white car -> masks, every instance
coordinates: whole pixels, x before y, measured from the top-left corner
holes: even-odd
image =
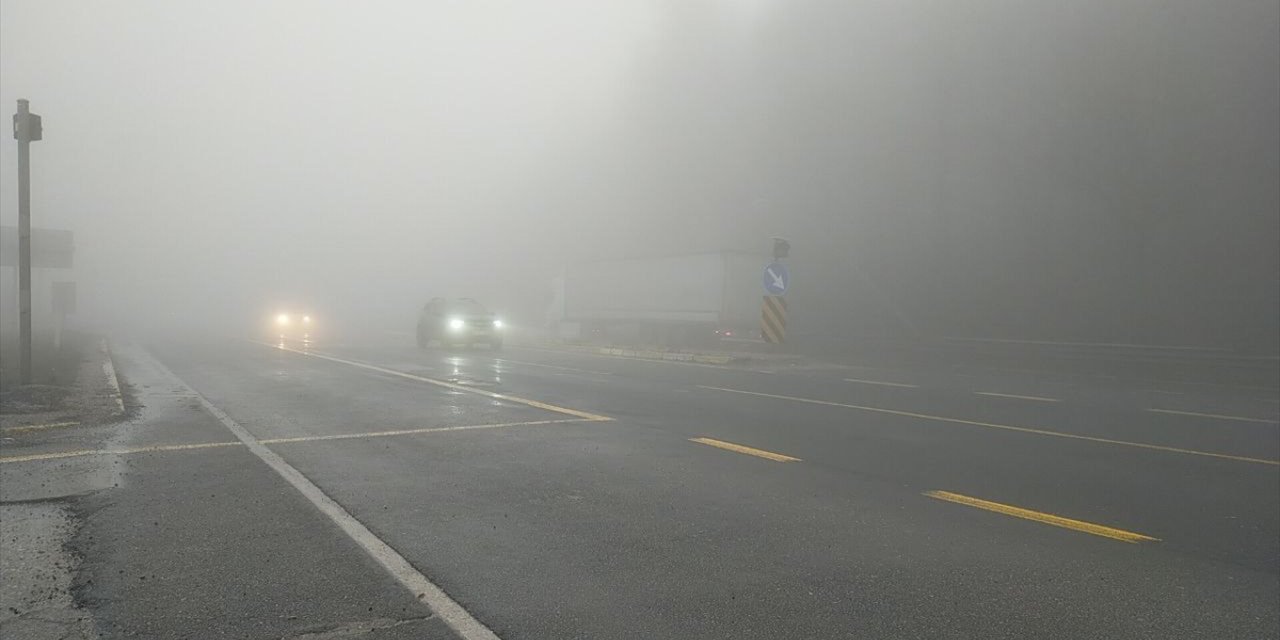
[[[468,345],[482,343],[488,344],[493,350],[502,349],[504,329],[502,321],[478,302],[470,298],[447,299],[443,298],[434,298],[424,306],[419,316],[416,333],[418,348],[426,348],[433,339],[443,345]]]
[[[309,343],[315,338],[316,322],[310,313],[285,310],[281,310],[274,314],[270,321],[269,326],[270,335],[281,340],[298,340]]]

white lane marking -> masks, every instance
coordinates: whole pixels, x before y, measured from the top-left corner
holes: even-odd
[[[316,485],[277,454],[269,449],[220,409],[180,379],[157,360],[155,366],[189,389],[204,408],[227,428],[250,450],[278,474],[292,485],[407,589],[425,604],[464,640],[497,640],[498,636],[480,622],[419,571],[394,549],[379,538]]]
[[[1060,402],[1060,399],[1037,396],[1010,394],[994,392],[983,392],[979,391],[974,393],[978,395],[1015,399],[1019,399],[1032,401],[1049,402]]]
[[[593,375],[612,375],[611,372],[598,371],[562,366],[528,362],[524,361],[512,360],[504,358],[499,358],[495,360],[499,363],[509,363],[519,365],[545,368],[573,372],[585,373]]]
[[[918,385],[901,383],[868,380],[862,379],[844,378],[844,381],[849,382],[862,384],[906,388],[918,388]]]
[[[115,402],[119,413],[123,415],[126,410],[123,402],[121,389],[116,371],[113,364],[113,357],[106,340],[104,338],[101,342],[101,350],[106,357],[103,364],[103,369],[113,393]]]
[[[1076,342],[985,338],[946,337],[945,340],[960,342],[972,342],[1004,344],[1023,344],[1057,346],[1074,346],[1107,347],[1134,349],[1187,351],[1211,353],[1229,353],[1228,349],[1172,345],[1163,345],[1093,342]]]
[[[1202,451],[1144,443],[1116,440],[1033,428],[999,424],[876,407],[857,405],[814,399],[702,385],[697,388],[819,405],[841,407],[863,411],[955,424],[959,424],[1046,436],[1124,446],[1160,451],[1231,460],[1275,466],[1280,466],[1280,460],[1265,459]]]
[[[353,360],[349,360],[313,351],[303,351],[268,343],[257,342],[256,344],[309,357],[318,358],[434,385],[455,390],[507,401],[594,421],[612,421],[610,417],[577,410],[510,395],[487,391],[470,386],[429,378]]]
[[[1280,421],[1273,419],[1264,419],[1248,417],[1204,413],[1164,409],[1152,408],[1148,408],[1147,411],[1152,412],[1177,415],[1247,422],[1269,424],[1276,424]]]

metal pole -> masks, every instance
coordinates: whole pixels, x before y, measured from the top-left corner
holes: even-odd
[[[18,160],[19,266],[20,352],[20,380],[22,384],[30,384],[32,380],[32,320],[31,273],[30,169],[29,164],[30,135],[20,135],[18,142]],[[29,102],[24,99],[18,99],[18,119],[25,123],[29,115]]]

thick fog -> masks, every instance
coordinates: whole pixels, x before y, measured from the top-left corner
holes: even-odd
[[[44,118],[44,140],[32,144],[33,225],[74,230],[80,321],[117,327],[174,326],[195,330],[247,326],[280,307],[303,308],[350,325],[411,327],[416,309],[431,296],[472,295],[531,326],[551,299],[550,282],[566,262],[609,257],[741,249],[766,252],[771,235],[791,239],[793,329],[798,336],[952,336],[1244,347],[1275,352],[1280,316],[1280,4],[1272,0],[1088,0],[1080,2],[652,2],[63,2],[7,0],[0,6],[0,104],[11,113],[19,97]],[[16,144],[9,138],[0,148],[0,220],[16,225]],[[6,297],[4,323],[14,324],[14,304]]]

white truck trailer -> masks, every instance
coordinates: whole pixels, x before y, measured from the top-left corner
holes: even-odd
[[[771,261],[766,254],[734,251],[592,261],[568,265],[556,283],[556,296],[551,315],[562,337],[591,341],[678,346],[704,345],[724,340],[759,340],[763,269]]]

